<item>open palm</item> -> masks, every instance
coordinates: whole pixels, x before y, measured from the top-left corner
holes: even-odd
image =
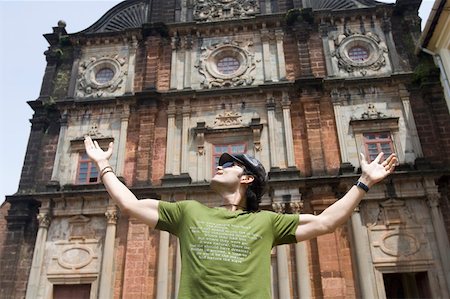
[[[97,141],[93,141],[90,136],[86,136],[84,141],[86,152],[90,159],[97,163],[101,161],[107,160],[111,157],[113,149],[113,142],[110,143],[107,151],[102,150]]]
[[[362,175],[366,177],[371,184],[374,184],[382,180],[387,176],[393,172],[397,163],[397,158],[395,154],[391,154],[387,159],[380,163],[380,161],[384,154],[380,152],[377,157],[370,163],[368,163],[364,155],[361,152],[361,165]]]

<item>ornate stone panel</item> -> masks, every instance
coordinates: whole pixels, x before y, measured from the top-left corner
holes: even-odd
[[[368,229],[373,263],[377,266],[386,266],[401,265],[405,263],[420,265],[429,264],[433,262],[433,257],[425,229],[423,224],[418,221],[410,206],[406,202],[401,200],[389,199],[379,205],[378,211],[373,211],[368,214],[374,219],[373,223],[369,224]]]
[[[201,54],[199,62],[197,66],[199,74],[202,78],[200,83],[203,88],[224,87],[230,86],[232,87],[244,85],[251,85],[255,79],[255,71],[256,65],[253,51],[251,49],[254,44],[250,41],[245,42],[234,41],[230,42],[224,42],[215,44],[201,48]],[[221,68],[221,64],[228,63],[232,63],[226,71]]]
[[[194,20],[202,22],[215,21],[249,17],[253,16],[259,12],[259,1],[253,0],[197,0],[194,6]]]
[[[112,55],[96,56],[94,55],[83,60],[80,64],[78,72],[78,81],[76,91],[76,97],[101,97],[118,95],[122,93],[125,86],[128,65],[126,58],[116,54],[110,54]]]
[[[337,58],[337,65],[339,69],[349,74],[354,73],[364,76],[368,75],[372,71],[378,71],[387,65],[385,55],[388,51],[384,43],[377,34],[372,32],[362,33],[355,33],[349,30],[343,33],[334,38],[334,45],[335,49],[331,52],[331,56]]]

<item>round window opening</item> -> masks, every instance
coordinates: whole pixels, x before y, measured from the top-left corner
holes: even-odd
[[[108,68],[102,68],[97,72],[95,77],[96,81],[100,84],[104,84],[112,80],[114,76],[114,72],[112,69]]]
[[[217,63],[217,70],[222,74],[227,75],[232,74],[238,70],[240,66],[240,64],[239,60],[233,57],[224,57],[218,60]]]
[[[348,55],[351,60],[358,62],[366,61],[369,57],[369,52],[365,47],[359,46],[355,46],[348,50]]]

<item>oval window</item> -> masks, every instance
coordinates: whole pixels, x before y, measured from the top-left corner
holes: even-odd
[[[349,58],[354,61],[361,62],[367,60],[369,57],[369,51],[364,47],[360,46],[356,46],[349,49],[348,54]]]
[[[217,62],[217,70],[221,73],[226,75],[231,74],[235,72],[239,69],[240,65],[240,64],[239,60],[233,57],[228,56],[220,59]]]
[[[112,80],[113,76],[114,76],[114,72],[112,69],[108,68],[101,68],[96,74],[95,78],[98,84],[104,84]]]

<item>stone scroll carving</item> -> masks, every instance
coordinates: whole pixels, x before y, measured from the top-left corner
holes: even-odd
[[[194,6],[194,18],[196,21],[203,22],[224,20],[242,18],[254,16],[255,14],[259,12],[259,1],[253,0],[197,0]]]

